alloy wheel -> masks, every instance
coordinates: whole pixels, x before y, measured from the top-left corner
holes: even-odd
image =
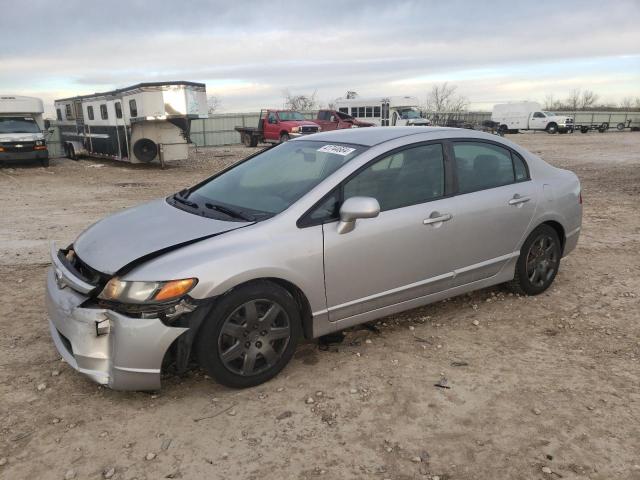
[[[291,338],[291,325],[289,317],[284,309],[276,302],[266,299],[259,299],[246,302],[234,310],[224,321],[218,340],[218,350],[221,361],[229,371],[244,376],[256,375],[270,368],[279,360],[286,348]]]
[[[526,274],[529,281],[533,286],[542,287],[553,278],[558,266],[558,249],[555,240],[550,235],[544,234],[534,240],[531,245],[527,254],[526,265]]]

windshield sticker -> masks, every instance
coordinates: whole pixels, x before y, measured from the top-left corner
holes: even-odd
[[[344,156],[348,155],[354,151],[355,151],[355,148],[348,147],[336,145],[326,145],[316,150],[319,152],[329,153]]]

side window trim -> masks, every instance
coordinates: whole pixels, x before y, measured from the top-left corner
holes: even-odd
[[[511,160],[514,177],[514,182],[501,186],[511,185],[528,181],[531,181],[529,166],[523,156],[508,146],[500,143],[489,140],[465,137],[463,138],[448,139],[443,141],[447,146],[448,153],[451,160],[452,171],[454,180],[454,192],[452,196],[464,195],[481,191],[490,190],[497,187],[491,187],[480,190],[476,190],[472,192],[460,193],[459,189],[457,173],[457,163],[453,147],[454,143],[460,143],[464,142],[475,143],[480,143],[499,147],[509,152]],[[516,180],[514,155],[522,161],[527,175],[525,179],[521,180]]]
[[[341,205],[344,201],[344,185],[356,176],[377,162],[386,158],[397,154],[409,149],[429,145],[439,144],[442,146],[444,174],[444,195],[424,202],[428,203],[455,196],[454,183],[451,177],[455,171],[454,164],[447,145],[447,140],[443,139],[424,141],[402,146],[384,153],[370,160],[348,176],[335,186],[299,218],[295,224],[300,228],[305,228],[318,225],[336,222],[340,219],[336,217],[325,219],[318,219],[314,220],[310,218],[313,211],[324,203],[334,192],[338,191],[338,203]]]

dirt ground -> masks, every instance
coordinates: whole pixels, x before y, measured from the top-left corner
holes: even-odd
[[[364,329],[351,330],[342,344],[323,350],[313,341],[299,346],[295,359],[275,380],[256,388],[240,391],[223,388],[196,371],[183,378],[165,377],[162,390],[154,394],[116,392],[96,386],[61,361],[49,337],[43,298],[49,239],[64,244],[93,222],[111,212],[179,190],[251,152],[243,147],[199,149],[189,159],[166,170],[90,160],[53,159],[50,168],[11,166],[0,167],[0,473],[2,479],[162,479],[508,479],[640,479],[640,133],[592,133],[568,135],[524,134],[509,136],[553,164],[572,169],[582,178],[585,222],[577,251],[564,260],[553,288],[539,297],[519,298],[499,286],[383,319],[378,333]],[[442,375],[448,378],[450,389],[434,387]]]

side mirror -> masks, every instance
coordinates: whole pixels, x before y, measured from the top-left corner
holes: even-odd
[[[337,228],[338,234],[344,234],[352,231],[355,227],[356,220],[360,218],[373,218],[378,216],[380,212],[380,206],[378,201],[372,197],[351,197],[344,201],[340,209],[340,220]]]

